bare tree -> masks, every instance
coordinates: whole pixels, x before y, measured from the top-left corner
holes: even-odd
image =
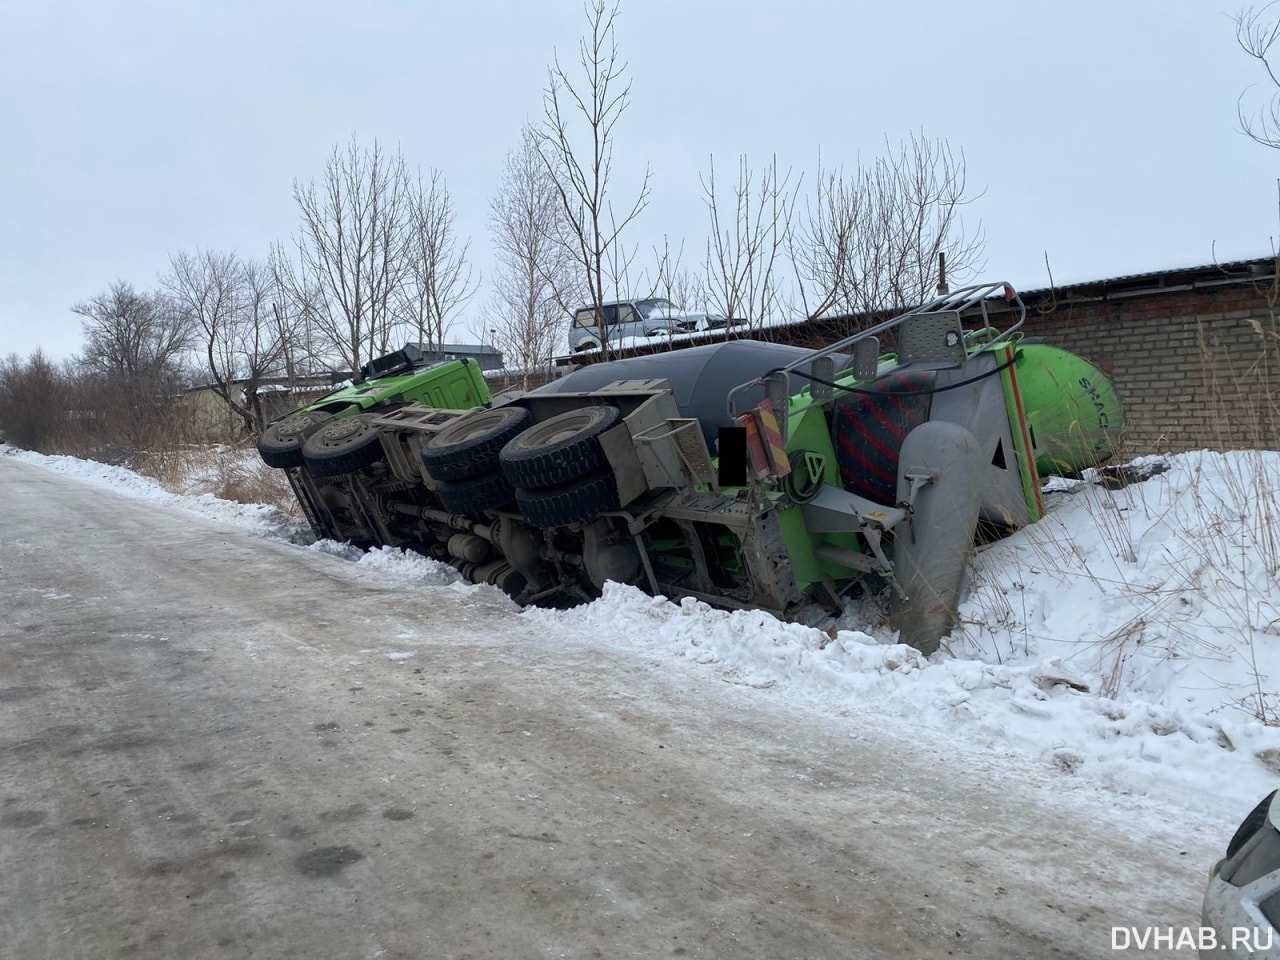
[[[707,298],[710,307],[730,319],[746,320],[749,328],[758,330],[779,314],[781,308],[780,263],[790,244],[794,204],[799,185],[790,186],[791,172],[779,175],[776,156],[760,171],[752,171],[745,156],[739,158],[737,181],[728,200],[717,189],[714,161],[712,157],[708,175],[701,177],[705,205],[709,211],[711,230],[706,253]]]
[[[260,388],[268,378],[285,376],[292,384],[296,374],[291,364],[298,351],[298,327],[292,316],[281,309],[282,291],[269,261],[247,260],[243,262],[243,294],[239,343],[235,350],[243,360],[244,382],[242,397],[249,414],[244,423],[252,433],[259,433],[267,421],[261,403]]]
[[[362,150],[354,139],[344,149],[334,148],[321,185],[294,185],[302,222],[295,240],[297,263],[277,250],[270,261],[278,284],[289,292],[291,321],[300,323],[307,343],[323,340],[341,363],[356,371],[364,360],[392,349],[407,335],[439,348],[457,311],[471,298],[477,287],[466,259],[470,243],[457,241],[452,201],[440,171],[413,175],[402,155],[386,156],[376,142],[370,150]]]
[[[21,448],[46,453],[55,453],[67,425],[68,413],[65,377],[39,349],[23,361],[15,354],[8,355],[0,364],[0,424],[7,442]]]
[[[161,295],[137,292],[127,281],[118,281],[105,293],[73,306],[71,311],[83,317],[82,328],[85,339],[83,362],[94,371],[129,386],[139,399],[149,401],[170,387],[181,367],[181,358],[191,341],[193,329],[190,319],[174,309]]]
[[[792,252],[803,310],[810,319],[835,313],[851,318],[900,309],[924,301],[936,285],[938,253],[946,254],[948,275],[961,280],[980,267],[985,243],[980,230],[967,235],[961,216],[962,208],[976,198],[968,194],[964,156],[954,154],[946,142],[915,136],[849,177],[841,171],[819,171],[816,187],[796,236]]]
[[[706,285],[700,277],[690,272],[683,264],[683,245],[673,252],[668,238],[664,236],[662,248],[654,247],[655,265],[655,281],[651,287],[653,295],[665,297],[677,307],[687,312],[701,311],[707,304]]]
[[[81,366],[103,383],[102,395],[115,397],[110,410],[101,411],[117,419],[112,432],[135,452],[162,441],[171,430],[177,397],[186,381],[182,361],[193,337],[192,320],[161,294],[139,293],[126,281],[117,281],[108,292],[71,307],[73,311],[83,317],[82,328],[86,340]]]
[[[386,157],[376,142],[370,150],[362,150],[354,139],[343,150],[335,146],[327,163],[322,184],[294,185],[294,197],[300,209],[301,225],[296,240],[298,264],[290,279],[294,297],[306,306],[315,325],[349,367],[355,371],[366,357],[386,352],[396,325],[397,299],[408,263],[408,233],[413,211],[408,171],[403,156]]]
[[[581,296],[581,274],[575,271],[569,247],[563,242],[560,194],[539,150],[539,135],[530,125],[522,128],[520,145],[507,156],[498,190],[490,202],[490,228],[496,253],[497,267],[494,278],[492,342],[505,354],[507,365],[520,368],[522,388],[528,389],[530,372],[547,367],[564,339],[564,323]]]
[[[257,401],[258,389],[268,377],[281,375],[288,352],[290,331],[282,324],[278,309],[273,310],[273,274],[265,264],[241,260],[236,254],[198,250],[193,256],[181,251],[170,259],[170,271],[160,280],[171,301],[195,323],[200,343],[201,363],[213,392],[243,424],[247,433],[256,433],[262,428],[261,409]]]
[[[555,183],[565,224],[564,238],[577,267],[582,273],[588,301],[602,318],[606,289],[616,294],[635,254],[620,243],[623,230],[644,210],[649,193],[648,168],[636,198],[619,216],[610,200],[615,128],[629,102],[630,84],[623,82],[627,64],[620,61],[613,28],[620,8],[606,5],[605,0],[592,0],[585,8],[590,35],[579,40],[581,79],[574,83],[557,57],[548,71],[549,78],[544,97],[544,118],[539,132],[541,155]],[[609,352],[608,339],[602,330],[602,351]],[[583,124],[580,143],[577,126]]]
[[[401,321],[420,342],[437,349],[443,346],[454,315],[474,294],[477,288],[467,261],[469,241],[459,242],[455,234],[455,215],[446,183],[439,171],[432,169],[425,181],[420,176],[407,190],[407,221],[405,227],[404,266],[397,302]]]
[[[1275,4],[1268,4],[1261,8],[1246,8],[1235,17],[1237,42],[1247,55],[1257,60],[1272,89],[1269,101],[1252,114],[1245,106],[1245,94],[1241,95],[1238,105],[1238,114],[1242,130],[1253,140],[1267,147],[1280,149],[1280,81],[1271,62],[1275,47],[1280,39],[1280,19],[1269,13]]]
[[[303,278],[298,267],[281,244],[272,244],[265,265],[268,275],[266,282],[269,293],[272,318],[285,349],[282,359],[285,375],[290,381],[313,376],[322,370],[332,371],[336,362],[341,362],[320,330],[316,318],[316,306],[323,296],[314,284],[309,285]]]

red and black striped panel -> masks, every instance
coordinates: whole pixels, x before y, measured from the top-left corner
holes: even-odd
[[[915,427],[928,420],[936,377],[936,371],[920,370],[903,370],[894,372],[836,401],[832,413],[832,439],[844,488],[849,492],[883,504],[895,503],[899,453],[906,435]]]

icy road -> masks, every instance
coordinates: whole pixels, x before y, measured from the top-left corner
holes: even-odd
[[[628,652],[563,642],[491,595],[386,584],[355,564],[84,485],[6,456],[0,476],[0,954],[28,958],[662,958],[1032,958],[1113,956],[1111,927],[1195,925],[1205,876],[1224,838],[1192,835],[1137,805],[1102,820],[971,760],[951,763],[945,742],[910,745],[901,737],[765,702],[756,691],[692,669],[669,670]]]

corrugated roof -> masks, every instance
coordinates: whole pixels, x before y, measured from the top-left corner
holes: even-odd
[[[1094,280],[1083,281],[1018,291],[1024,298],[1083,290],[1095,290],[1099,288],[1121,288],[1132,289],[1147,286],[1158,288],[1267,278],[1275,275],[1277,259],[1274,255],[1258,258],[1186,267],[1169,268]]]

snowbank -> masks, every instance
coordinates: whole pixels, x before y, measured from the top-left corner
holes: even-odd
[[[138,474],[124,467],[63,456],[46,456],[0,444],[0,455],[12,456],[78,480],[135,499],[149,501],[213,520],[234,525],[256,536],[273,538],[299,544],[307,544],[315,539],[305,521],[289,515],[274,507],[260,504],[242,504],[220,499],[209,494],[184,495],[168,492],[155,480]]]
[[[1280,514],[1280,453],[1199,453],[1173,456],[1165,473],[1116,491],[1092,483],[1055,481],[1048,491],[1046,519],[978,551],[961,611],[963,625],[931,659],[901,644],[868,611],[851,611],[831,632],[780,622],[761,612],[723,612],[691,599],[677,604],[611,583],[600,600],[570,611],[524,609],[518,616],[566,642],[626,648],[668,669],[693,669],[751,689],[760,699],[821,714],[855,734],[872,729],[943,746],[951,754],[1011,763],[1031,778],[1056,778],[1075,789],[1140,796],[1230,823],[1280,782]],[[93,484],[296,543],[310,542],[299,521],[266,507],[248,507],[205,496],[177,496],[122,468],[6,450],[10,454]],[[383,580],[459,594],[494,590],[462,583],[454,569],[411,553],[384,548],[366,553],[324,540],[309,547],[347,557]],[[496,621],[514,606],[486,602]]]

